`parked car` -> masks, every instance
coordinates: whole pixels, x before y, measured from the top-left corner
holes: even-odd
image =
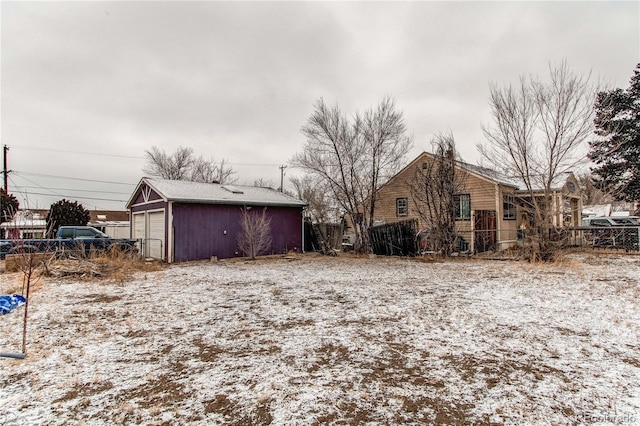
[[[584,236],[591,245],[596,248],[610,248],[623,249],[627,251],[638,251],[640,244],[640,217],[636,216],[604,216],[600,217],[592,217],[583,219],[582,223],[585,228]]]
[[[115,239],[110,237],[106,234],[92,227],[86,226],[61,226],[58,231],[56,239],[18,239],[0,240],[0,259],[4,259],[7,254],[24,253],[40,253],[49,252],[58,255],[68,254],[87,255],[92,251],[99,252],[106,252],[115,247],[124,252],[138,253],[137,240],[129,239]]]
[[[636,216],[602,216],[600,217],[592,217],[586,218],[582,220],[582,226],[603,226],[605,227],[610,226],[636,226],[640,225],[640,217]]]

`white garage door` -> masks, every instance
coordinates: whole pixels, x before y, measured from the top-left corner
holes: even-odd
[[[165,218],[164,211],[150,212],[148,215],[147,246],[147,255],[152,258],[164,260],[165,236],[164,232],[165,230]]]
[[[144,211],[140,213],[133,213],[132,232],[132,238],[133,238],[139,241],[138,247],[142,256],[148,257],[145,247],[146,229],[146,223],[145,219],[146,215]]]
[[[145,227],[145,216],[144,212],[142,213],[133,214],[133,238],[136,239],[143,240],[146,234]]]

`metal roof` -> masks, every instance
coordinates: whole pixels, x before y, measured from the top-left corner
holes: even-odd
[[[190,203],[213,204],[254,205],[271,206],[302,207],[306,205],[304,202],[274,189],[260,187],[237,185],[230,185],[150,178],[142,178],[128,204],[130,206],[144,182],[167,201]]]
[[[509,177],[495,170],[487,168],[482,166],[470,164],[462,161],[455,161],[459,166],[469,171],[498,183],[516,188],[517,189],[523,184],[516,179],[514,179]]]

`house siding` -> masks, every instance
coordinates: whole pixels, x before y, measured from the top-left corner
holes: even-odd
[[[241,230],[242,206],[174,203],[172,208],[173,238],[173,259],[177,262],[192,260],[208,259],[215,256],[221,259],[245,255],[238,250],[237,240]],[[285,253],[291,250],[302,251],[302,208],[268,207],[266,211],[271,220],[271,229],[272,245],[267,254]],[[261,211],[262,207],[252,207]]]
[[[455,226],[456,232],[468,242],[470,247],[476,247],[475,240],[480,238],[491,243],[483,248],[506,249],[517,244],[519,227],[529,221],[526,214],[519,206],[522,202],[522,198],[529,195],[524,191],[518,191],[516,182],[489,170],[474,166],[457,164],[456,169],[458,175],[463,177],[461,188],[457,193],[470,195],[471,220],[457,220]],[[428,226],[419,216],[417,207],[411,195],[410,187],[416,173],[416,168],[421,168],[422,164],[433,161],[433,154],[422,153],[378,190],[376,194],[374,217],[374,224],[389,223],[413,219],[417,219],[420,229],[424,229]],[[548,207],[553,216],[553,224],[557,226],[580,226],[582,205],[579,185],[573,173],[569,172],[563,186],[554,191],[553,205]],[[505,194],[513,194],[516,207],[515,219],[504,219],[504,198]],[[397,198],[407,198],[408,214],[399,216],[396,211],[396,202]],[[354,232],[350,217],[346,215],[347,233]],[[573,183],[573,191],[568,191],[567,182]]]
[[[406,219],[418,219],[420,226],[426,226],[419,217],[416,205],[411,195],[410,184],[414,178],[416,167],[420,167],[423,162],[430,161],[430,158],[423,154],[415,160],[392,179],[377,192],[374,221],[394,222]],[[487,180],[458,169],[458,173],[462,173],[463,181],[462,188],[459,192],[463,194],[470,194],[471,200],[471,210],[496,210],[496,184]],[[408,216],[396,216],[396,198],[407,198],[409,207]],[[458,221],[462,223],[471,221]]]
[[[456,230],[473,248],[474,232],[474,222],[475,212],[482,210],[495,212],[496,218],[496,237],[498,248],[506,248],[515,243],[520,216],[516,213],[516,220],[504,220],[503,194],[514,194],[516,188],[502,184],[457,167],[457,172],[462,178],[461,188],[457,193],[470,195],[471,220],[456,220]],[[374,223],[388,223],[417,218],[420,230],[427,226],[419,216],[417,207],[411,195],[410,185],[415,175],[416,168],[421,167],[424,162],[432,161],[430,156],[423,153],[397,174],[377,192],[374,216]],[[408,203],[408,214],[400,216],[396,212],[396,202],[397,198],[406,198]],[[352,225],[347,216],[348,226]]]

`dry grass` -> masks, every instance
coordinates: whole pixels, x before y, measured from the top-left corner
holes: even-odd
[[[135,273],[157,271],[163,269],[163,264],[157,261],[149,261],[133,255],[116,250],[105,253],[93,253],[87,257],[70,257],[63,259],[54,259],[49,262],[41,264],[36,268],[30,291],[39,291],[46,282],[67,277],[74,277],[74,279],[89,280],[99,279],[108,282],[125,283],[131,280]],[[20,272],[6,272],[3,260],[0,264],[0,270],[3,278],[0,283],[0,293],[23,293],[24,283],[24,274]]]
[[[115,247],[107,253],[100,253],[92,255],[88,260],[97,265],[101,272],[102,277],[115,282],[122,283],[129,281],[133,275],[138,272],[149,272],[161,270],[163,266],[159,261],[148,261],[139,257],[129,253],[125,253]]]

